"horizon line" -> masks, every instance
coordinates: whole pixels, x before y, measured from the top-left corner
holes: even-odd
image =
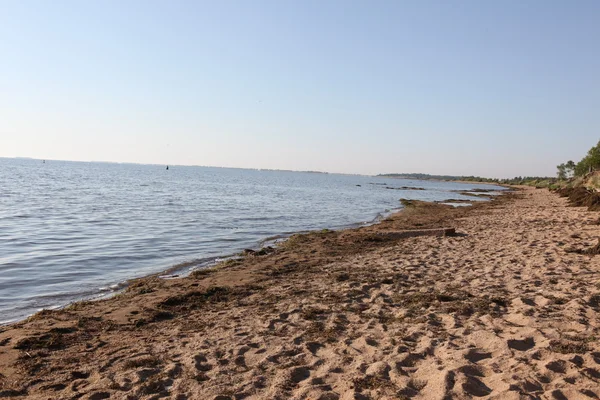
[[[372,174],[350,173],[313,170],[298,170],[270,168],[242,167],[208,165],[190,164],[142,163],[144,162],[119,161],[89,160],[69,160],[46,158],[16,156],[10,157],[4,156],[0,156],[0,158],[7,159],[16,159],[29,160],[88,163],[121,164],[157,166],[192,167],[229,169],[263,171],[286,172],[308,173],[319,174],[330,174],[352,176],[361,176],[372,177],[385,176],[391,178],[395,178],[389,175],[397,175],[396,179],[400,178],[405,175],[424,175],[432,177],[432,179],[449,178],[479,178],[493,180],[508,180],[520,177],[529,177],[527,176],[519,176],[504,178],[491,178],[483,176],[473,175],[458,175],[436,174],[420,172],[392,172]],[[552,176],[540,176],[534,178],[555,178]],[[417,178],[403,178],[406,179],[419,179]],[[457,179],[448,179],[452,181]]]

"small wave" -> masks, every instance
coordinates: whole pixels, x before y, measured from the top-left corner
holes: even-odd
[[[403,207],[399,207],[397,208],[387,209],[382,212],[378,213],[374,219],[368,222],[366,223],[370,225],[376,224],[387,218],[392,215],[404,209]]]
[[[98,289],[102,292],[112,292],[124,289],[126,286],[127,288],[128,283],[124,281],[125,282],[121,282],[107,286],[101,287]]]
[[[472,206],[472,203],[460,203],[446,202],[442,202],[438,204],[449,205],[453,207],[457,207]]]
[[[279,234],[281,235],[277,235],[269,237],[263,240],[259,243],[261,247],[265,247],[269,246],[274,247],[280,244],[288,239],[291,235],[289,234]]]
[[[237,218],[236,217],[235,222],[252,221],[259,221],[276,220],[280,218],[281,217],[240,217],[242,218]]]
[[[261,243],[266,242],[282,239],[289,237],[289,234],[279,234],[271,236],[270,236],[264,239]]]
[[[222,256],[203,258],[186,261],[176,264],[170,267],[161,273],[161,275],[171,276],[176,274],[179,275],[187,275],[192,271],[199,268],[208,266],[213,265],[223,260],[232,257]]]

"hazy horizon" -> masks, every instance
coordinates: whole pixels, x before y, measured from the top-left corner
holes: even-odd
[[[593,1],[569,2],[551,1],[484,3],[467,0],[451,4],[440,1],[407,2],[265,1],[248,3],[239,1],[209,2],[112,1],[96,2],[56,1],[2,2],[0,55],[0,157],[270,169],[373,175],[384,173],[418,173],[506,178],[517,176],[555,176],[556,165],[571,159],[577,162],[600,137],[600,82],[597,78],[600,61],[595,38],[600,37],[600,3]]]
[[[55,159],[28,157],[23,156],[7,157],[0,156],[1,159],[27,160],[49,162],[62,162],[85,163],[95,163],[139,165],[148,166],[169,167],[169,169],[180,167],[193,167],[226,169],[249,170],[265,171],[286,172],[311,173],[315,173],[332,174],[371,177],[390,175],[400,175],[421,174],[435,176],[462,177],[469,177],[474,176],[484,178],[491,178],[484,176],[479,176],[471,174],[467,175],[458,175],[443,173],[428,173],[416,171],[417,172],[397,171],[389,171],[372,174],[351,173],[327,171],[323,170],[299,170],[291,169],[269,168],[238,167],[210,165],[190,164],[179,164],[145,163],[122,161],[88,160],[71,160]],[[512,176],[501,177],[498,179],[511,179],[520,176],[526,177],[529,175],[516,175]],[[539,177],[553,177],[552,174],[547,176],[536,176]]]

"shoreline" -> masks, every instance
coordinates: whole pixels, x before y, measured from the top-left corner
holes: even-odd
[[[0,327],[0,394],[23,398],[154,398],[160,395],[174,398],[245,399],[368,399],[469,397],[516,398],[524,394],[567,395],[595,392],[600,376],[592,355],[600,350],[596,336],[600,329],[600,319],[593,312],[600,297],[600,258],[565,252],[565,248],[589,245],[597,234],[596,213],[566,206],[566,200],[551,193],[527,188],[462,208],[415,201],[412,205],[374,225],[337,231],[321,231],[294,235],[272,251],[227,261],[211,269],[198,271],[185,278],[161,279],[153,276],[134,280],[122,294],[100,301],[74,303],[65,309],[38,313],[24,321]],[[577,376],[572,384],[562,378],[567,376]],[[456,228],[456,234],[450,234],[442,228]]]
[[[128,289],[131,284],[137,284],[141,281],[148,279],[185,279],[194,273],[213,269],[229,262],[243,259],[249,250],[254,251],[259,251],[267,247],[279,246],[293,236],[300,236],[323,232],[337,232],[375,226],[390,218],[406,209],[405,205],[392,209],[387,212],[376,212],[377,216],[368,222],[358,222],[335,228],[326,228],[273,235],[259,241],[258,246],[227,254],[203,259],[196,259],[179,263],[155,273],[132,278],[111,285],[119,288],[111,292],[92,294],[63,305],[57,305],[50,308],[41,310],[17,320],[0,323],[0,329],[24,322],[38,314],[64,310],[72,306],[77,307],[77,303],[99,302],[109,300],[114,296],[118,296]],[[417,203],[446,205],[441,201],[426,201],[416,200]],[[468,207],[476,201],[469,201]],[[489,200],[479,200],[484,203]],[[493,200],[490,195],[489,201]]]
[[[9,321],[0,322],[0,328],[22,322],[36,314],[45,311],[62,310],[76,303],[91,301],[101,301],[109,299],[122,293],[133,282],[148,278],[175,279],[185,278],[195,271],[200,270],[209,269],[223,262],[239,257],[247,249],[242,249],[239,251],[212,257],[200,258],[192,259],[188,261],[182,261],[153,273],[127,279],[122,281],[116,282],[108,286],[109,290],[103,291],[99,288],[97,292],[91,292],[65,304],[56,304],[35,312],[26,316],[17,318]],[[403,206],[384,211],[376,212],[374,217],[369,221],[352,223],[342,226],[330,228],[322,228],[325,230],[337,231],[375,225],[379,223],[390,216],[403,210]],[[287,233],[282,233],[269,236],[256,242],[257,246],[248,248],[254,250],[259,250],[264,247],[271,246],[270,242],[276,242],[281,239],[284,241],[297,234],[306,234],[319,229]]]

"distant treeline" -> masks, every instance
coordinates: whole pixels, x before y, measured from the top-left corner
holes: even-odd
[[[458,181],[479,182],[485,183],[508,184],[516,185],[525,184],[529,184],[534,182],[549,181],[553,181],[557,179],[550,177],[538,177],[520,176],[509,179],[488,178],[475,176],[461,176],[439,175],[434,175],[419,173],[394,173],[390,174],[381,174],[377,176],[409,179],[430,180]]]
[[[600,140],[577,164],[571,160],[557,166],[557,177],[518,176],[511,179],[502,179],[473,176],[434,175],[419,173],[401,173],[381,174],[377,176],[409,179],[430,180],[459,181],[490,183],[513,185],[529,185],[539,187],[544,187],[555,188],[567,186],[576,186],[583,185],[587,187],[593,187],[600,188],[600,178],[597,171],[600,171]]]

